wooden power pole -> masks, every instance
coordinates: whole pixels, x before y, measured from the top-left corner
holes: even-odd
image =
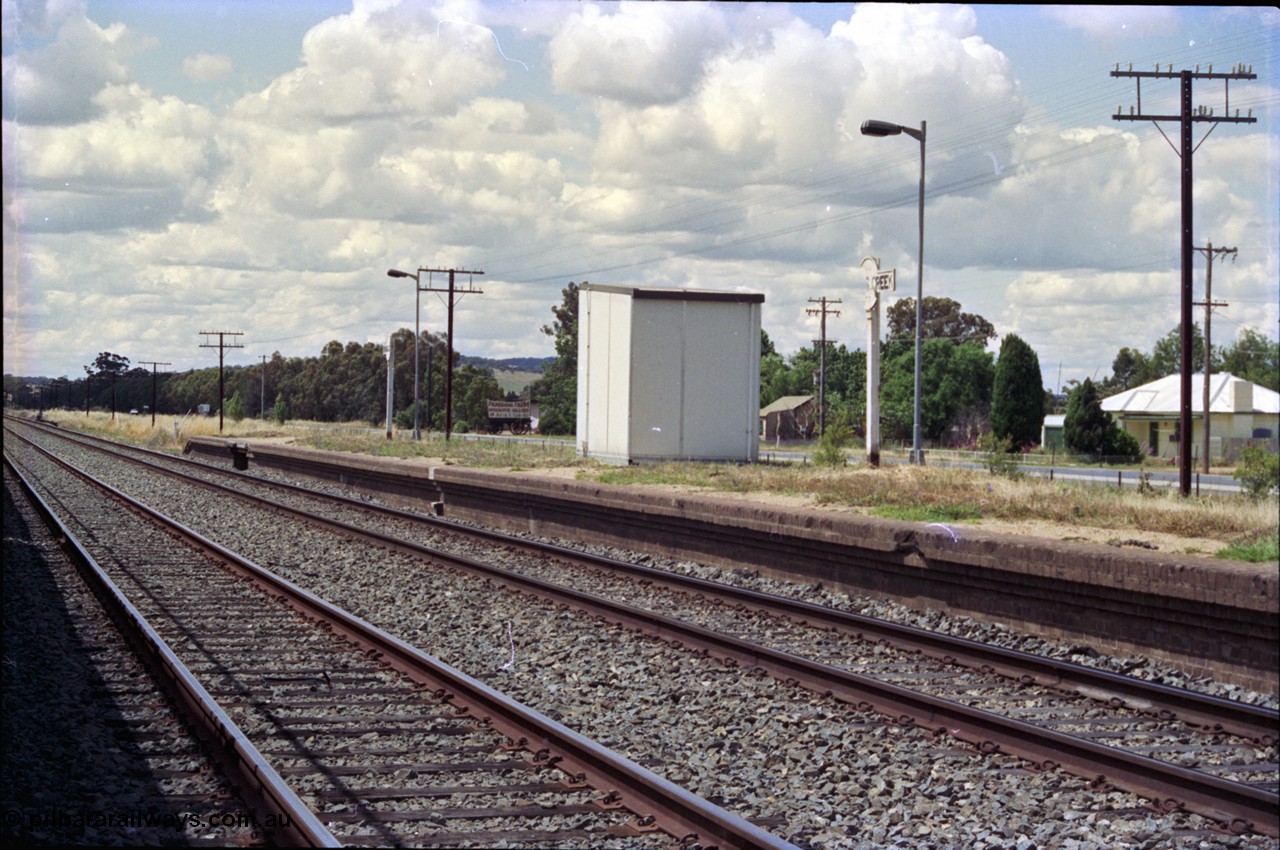
[[[1136,107],[1131,106],[1127,115],[1118,107],[1112,120],[1151,121],[1159,130],[1160,121],[1177,121],[1181,129],[1181,145],[1175,149],[1181,159],[1181,319],[1179,485],[1180,496],[1189,496],[1191,488],[1191,433],[1192,316],[1193,208],[1192,158],[1197,145],[1193,145],[1192,130],[1195,123],[1256,123],[1251,114],[1241,117],[1237,108],[1233,117],[1230,112],[1229,85],[1230,80],[1254,80],[1257,75],[1243,65],[1235,66],[1230,73],[1214,73],[1211,65],[1205,74],[1198,69],[1174,72],[1171,65],[1163,72],[1157,65],[1154,71],[1121,71],[1118,64],[1110,76],[1134,78],[1136,82]],[[1141,82],[1142,78],[1179,79],[1181,89],[1180,112],[1176,114],[1144,114],[1141,102]],[[1203,80],[1223,80],[1224,102],[1220,115],[1207,106],[1192,107],[1192,80]]]

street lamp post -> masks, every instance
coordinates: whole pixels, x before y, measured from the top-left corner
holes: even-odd
[[[412,273],[390,268],[387,273],[390,278],[412,278],[415,282],[415,310],[414,383],[413,432],[413,440],[421,440],[421,435],[419,422],[420,350],[420,295],[421,291],[420,272]]]
[[[922,336],[923,266],[925,179],[926,122],[922,121],[919,129],[882,121],[868,120],[861,125],[861,134],[869,136],[889,136],[905,133],[920,142],[918,275],[917,286],[915,330],[915,356],[913,434],[913,446],[909,462],[916,464],[924,464],[924,456],[921,446],[921,426],[920,422],[921,404]]]

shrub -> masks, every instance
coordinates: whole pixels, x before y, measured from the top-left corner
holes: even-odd
[[[245,407],[239,391],[237,390],[230,399],[226,402],[225,411],[226,416],[236,422],[242,421],[247,415]]]
[[[1244,448],[1241,453],[1241,457],[1233,475],[1247,494],[1256,499],[1264,498],[1273,492],[1280,490],[1280,454],[1270,452],[1264,447],[1251,445]]]
[[[999,475],[1013,479],[1020,478],[1022,474],[1019,468],[1018,455],[1010,437],[998,437],[993,434],[989,434],[984,437],[981,442],[984,464],[988,472],[994,475]]]
[[[1141,461],[1143,454],[1142,447],[1135,436],[1116,426],[1107,436],[1107,441],[1104,453],[1109,456],[1130,463],[1136,463]]]
[[[815,465],[821,466],[840,467],[846,465],[847,461],[843,450],[852,443],[854,438],[854,427],[847,411],[841,410],[832,415],[819,442],[819,445],[812,458]]]

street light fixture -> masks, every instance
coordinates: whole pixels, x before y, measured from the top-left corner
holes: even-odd
[[[915,356],[913,434],[913,446],[909,462],[923,465],[924,455],[921,446],[921,426],[920,422],[921,400],[923,267],[925,178],[926,122],[922,121],[919,129],[883,121],[867,120],[861,126],[861,134],[868,136],[879,137],[906,134],[920,142],[919,219],[918,270],[915,328]]]
[[[414,384],[413,430],[413,440],[421,440],[419,419],[420,353],[420,295],[421,291],[420,272],[412,273],[390,268],[386,274],[391,278],[412,278],[415,282],[415,335],[414,358],[415,373]]]

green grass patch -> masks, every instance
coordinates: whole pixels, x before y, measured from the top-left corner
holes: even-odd
[[[883,518],[913,522],[961,522],[982,519],[981,511],[971,506],[965,505],[931,504],[919,505],[889,505],[874,507],[868,512],[872,515]]]
[[[1280,563],[1280,535],[1275,528],[1268,532],[1257,532],[1246,535],[1233,542],[1230,546],[1216,553],[1216,557],[1253,563]]]

